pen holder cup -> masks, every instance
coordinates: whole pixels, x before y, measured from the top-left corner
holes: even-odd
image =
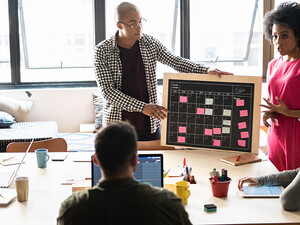
[[[213,181],[215,180],[210,180],[210,182],[212,189],[212,193],[214,197],[227,197],[228,193],[229,186],[231,181],[230,177],[228,181],[218,182]]]

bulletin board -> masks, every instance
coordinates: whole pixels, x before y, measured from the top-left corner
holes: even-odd
[[[165,73],[163,80],[163,106],[169,110],[168,117],[162,121],[161,145],[170,146],[211,150],[235,151],[246,153],[258,154],[259,144],[260,109],[261,89],[262,77],[250,76],[224,75],[220,77],[215,75],[199,74],[177,73]]]

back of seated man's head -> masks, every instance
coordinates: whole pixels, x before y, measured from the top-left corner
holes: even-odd
[[[137,154],[137,136],[134,127],[127,122],[113,122],[99,132],[97,134],[95,138],[95,145],[96,155],[98,159],[100,165],[104,171],[115,172],[119,171],[123,167],[127,165],[133,155]]]

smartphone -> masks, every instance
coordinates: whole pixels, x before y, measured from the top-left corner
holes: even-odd
[[[56,153],[52,155],[51,156],[51,160],[54,161],[63,161],[67,158],[68,154],[66,153]]]

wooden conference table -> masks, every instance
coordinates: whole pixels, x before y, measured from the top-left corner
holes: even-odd
[[[261,162],[235,167],[220,161],[222,157],[238,155],[235,153],[195,150],[175,150],[171,151],[154,151],[164,153],[164,166],[165,170],[171,169],[169,175],[178,175],[179,168],[182,164],[184,156],[192,168],[197,184],[190,185],[191,195],[186,206],[187,211],[193,224],[280,224],[293,224],[300,223],[300,212],[292,212],[284,211],[281,207],[279,199],[243,199],[238,192],[237,187],[237,179],[247,175],[255,176],[260,175],[264,175],[277,172],[276,168],[267,160]],[[72,160],[84,159],[88,159],[92,153],[68,153],[67,159],[63,162],[57,162],[49,160],[46,168],[42,169],[38,168],[36,162],[35,153],[28,153],[25,159],[26,163],[22,165],[17,176],[29,176],[29,202],[21,203],[14,199],[7,207],[0,207],[0,223],[4,225],[45,225],[56,224],[56,220],[61,202],[72,193],[72,185],[61,185],[62,181],[68,179],[83,179],[91,177],[91,168],[89,162],[75,162]],[[227,198],[217,198],[212,196],[212,192],[208,178],[208,173],[214,168],[220,171],[223,167],[228,170],[228,176],[232,178]],[[217,211],[208,213],[203,210],[203,204],[213,203],[218,206]],[[21,157],[23,153],[0,153],[0,160],[12,156]],[[165,178],[165,183],[175,183],[179,178]],[[91,181],[82,181],[82,183],[89,185]],[[4,168],[0,164],[0,171]],[[10,188],[15,188],[13,183]],[[49,153],[50,157],[54,153]]]

